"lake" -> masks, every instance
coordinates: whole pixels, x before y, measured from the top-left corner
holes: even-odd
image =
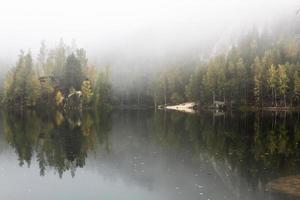
[[[268,183],[278,178],[282,177],[298,175],[300,170],[300,113],[251,112],[247,113],[234,112],[224,113],[202,112],[198,114],[187,114],[174,111],[141,111],[88,112],[64,114],[59,112],[46,113],[30,112],[23,114],[2,113],[0,119],[0,199],[13,200],[21,199],[26,200],[70,199],[139,200],[196,200],[239,199],[243,200],[282,199],[296,199],[292,196],[272,191],[267,188]]]

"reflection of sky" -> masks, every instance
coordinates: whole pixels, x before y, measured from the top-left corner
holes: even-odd
[[[142,199],[157,199],[156,194],[144,189],[137,185],[133,185],[129,186],[120,179],[117,179],[113,181],[107,180],[101,176],[95,176],[95,173],[81,169],[77,171],[76,178],[72,178],[70,174],[65,174],[63,179],[59,179],[56,175],[49,173],[44,177],[39,176],[38,170],[38,165],[34,164],[29,168],[25,167],[19,168],[15,161],[11,160],[5,163],[1,162],[1,185],[5,187],[0,187],[0,195],[1,199],[100,199],[138,199],[142,196]],[[1,156],[1,161],[6,160],[7,156]]]
[[[184,162],[176,164],[169,161],[165,156],[160,154],[155,156],[147,155],[143,159],[144,164],[137,159],[134,159],[139,166],[135,167],[135,163],[126,158],[130,156],[125,152],[120,156],[116,156],[99,155],[96,160],[92,155],[84,168],[77,168],[75,177],[73,179],[70,173],[64,173],[62,180],[53,170],[47,171],[45,177],[39,176],[39,170],[38,163],[33,162],[29,168],[25,165],[19,168],[17,157],[12,151],[8,151],[0,156],[0,185],[5,186],[0,188],[0,199],[99,199],[146,199],[154,199],[158,200],[169,199],[198,199],[199,197],[216,198],[220,199],[222,195],[228,193],[222,185],[213,183],[218,179],[213,175],[207,175],[208,171],[202,172],[193,172],[189,166],[185,166]],[[213,194],[214,189],[219,192]]]
[[[99,148],[94,152],[90,152],[84,168],[77,168],[73,179],[70,172],[65,172],[61,180],[52,168],[47,170],[44,177],[40,177],[39,168],[35,155],[29,169],[26,164],[22,167],[18,166],[19,161],[13,149],[6,144],[5,149],[0,155],[0,199],[26,199],[30,200],[39,199],[101,199],[108,200],[112,199],[139,200],[150,200],[211,199],[258,199],[254,192],[248,191],[248,187],[245,180],[240,179],[236,172],[228,170],[225,164],[211,159],[203,154],[200,162],[191,156],[188,150],[176,150],[169,148],[164,148],[156,144],[149,139],[153,134],[147,126],[147,119],[140,118],[129,119],[128,115],[125,120],[115,116],[113,120],[112,132],[109,137],[112,148],[109,154],[104,149]]]

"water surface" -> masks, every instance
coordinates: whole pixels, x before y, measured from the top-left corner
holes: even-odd
[[[202,113],[194,115],[175,112],[153,111],[116,111],[109,113],[92,112],[76,113],[66,115],[59,112],[45,113],[29,112],[23,115],[17,114],[2,113],[0,121],[0,186],[0,199],[26,199],[30,200],[41,199],[88,199],[157,200],[240,199],[245,200],[270,199],[294,199],[294,197],[272,192],[266,192],[266,185],[276,178],[298,174],[300,170],[300,126],[298,113]]]

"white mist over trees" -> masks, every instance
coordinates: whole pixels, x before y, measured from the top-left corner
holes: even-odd
[[[60,84],[64,87],[61,92],[66,94],[71,88],[90,92],[84,96],[88,99],[92,93],[97,100],[96,90],[109,95],[108,100],[114,104],[123,105],[147,105],[183,102],[189,100],[208,102],[216,98],[230,101],[233,99],[240,104],[260,104],[270,97],[264,88],[267,83],[271,93],[271,105],[277,105],[278,98],[284,99],[284,105],[292,102],[286,98],[293,92],[293,104],[298,97],[297,75],[298,71],[294,69],[295,75],[291,76],[287,68],[287,63],[297,65],[297,58],[279,58],[273,49],[286,48],[272,43],[287,43],[288,48],[293,48],[292,41],[296,11],[299,3],[295,1],[253,1],[241,2],[236,0],[230,1],[168,1],[117,1],[109,2],[89,0],[85,2],[53,1],[40,2],[34,0],[24,3],[18,3],[13,0],[4,4],[0,13],[0,21],[3,25],[3,31],[0,36],[1,45],[0,54],[1,71],[6,72],[14,64],[20,48],[29,50],[31,58],[34,62],[34,71],[36,78],[50,74],[56,77],[77,77],[73,79],[61,79]],[[48,96],[53,93],[53,88],[44,86],[44,90],[41,95]],[[61,41],[57,46],[57,39],[62,38],[72,45],[66,47]],[[99,76],[108,85],[103,88],[100,83]],[[283,41],[280,37],[287,37],[288,41]],[[280,78],[265,78],[272,75]],[[95,66],[95,70],[84,66]],[[273,56],[278,60],[266,59]],[[94,73],[101,68],[101,74]],[[240,52],[234,52],[237,46]],[[241,99],[234,99],[237,95]],[[230,58],[231,54],[237,57]],[[90,82],[85,81],[86,76]]]

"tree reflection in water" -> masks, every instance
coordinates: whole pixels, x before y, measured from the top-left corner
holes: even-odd
[[[264,190],[264,186],[270,181],[278,177],[299,174],[300,170],[299,166],[300,162],[300,121],[298,113],[276,112],[225,113],[222,115],[216,115],[212,113],[200,113],[199,116],[193,115],[188,115],[176,112],[157,112],[154,116],[154,129],[156,141],[161,145],[177,149],[181,152],[184,150],[193,154],[196,161],[200,163],[204,160],[211,160],[211,162],[223,163],[221,169],[216,169],[227,178],[228,185],[239,187],[240,182],[235,180],[236,177],[244,178],[248,182],[250,191],[254,191],[258,189]],[[239,175],[235,176],[236,172]]]
[[[300,121],[298,113],[275,113],[271,112],[229,113],[218,114],[208,113],[201,113],[197,115],[188,115],[183,113],[173,112],[132,111],[131,112],[98,113],[88,112],[63,114],[59,112],[46,113],[28,112],[22,115],[3,113],[5,138],[15,150],[21,166],[25,164],[29,165],[33,159],[38,161],[41,175],[45,175],[46,170],[53,169],[61,178],[64,172],[70,171],[73,177],[77,168],[85,166],[88,154],[99,152],[99,149],[109,153],[111,149],[115,150],[113,157],[118,151],[124,158],[133,156],[132,152],[141,151],[152,145],[165,151],[161,151],[167,153],[169,148],[176,151],[186,159],[191,158],[193,165],[198,166],[205,162],[213,163],[214,169],[232,191],[247,187],[247,191],[264,191],[264,187],[269,182],[279,177],[299,174],[300,148]],[[121,133],[116,132],[122,130],[130,136],[134,135],[136,140],[128,142]],[[240,187],[242,181],[247,186]],[[113,159],[123,159],[117,156]],[[110,133],[113,125],[114,132]],[[114,134],[114,141],[110,136]]]
[[[52,113],[44,113],[28,112],[20,114],[6,113],[3,114],[4,124],[3,122],[5,136],[8,142],[15,150],[18,157],[20,166],[26,164],[30,166],[31,160],[36,158],[39,164],[40,170],[40,175],[44,176],[47,168],[52,169],[61,177],[65,171],[70,171],[73,177],[77,167],[84,167],[88,152],[92,152],[98,145],[104,146],[107,151],[109,151],[109,133],[111,128],[110,113],[91,113],[87,112],[81,113],[73,113],[63,114],[57,111]]]

